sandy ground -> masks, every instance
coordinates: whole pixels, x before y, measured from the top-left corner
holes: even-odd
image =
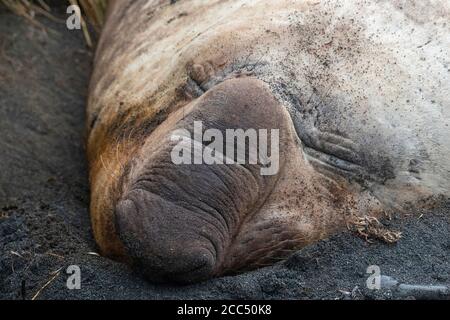
[[[66,31],[65,25],[43,20],[47,28],[47,34],[0,8],[0,243],[0,299],[31,299],[37,294],[36,299],[366,299],[397,298],[388,290],[373,291],[366,288],[366,268],[370,265],[378,265],[383,273],[407,283],[428,284],[450,284],[450,205],[438,211],[420,216],[416,214],[405,220],[394,219],[386,222],[390,228],[404,231],[402,239],[394,245],[377,242],[370,244],[348,232],[335,236],[297,252],[289,259],[274,266],[238,276],[221,278],[189,286],[152,285],[133,273],[128,267],[89,253],[97,250],[90,231],[88,208],[89,197],[84,150],[84,108],[93,54],[85,47],[81,32]],[[66,268],[70,265],[80,265],[82,285],[81,290],[68,290]]]

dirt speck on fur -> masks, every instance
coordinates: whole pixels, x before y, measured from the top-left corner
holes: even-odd
[[[450,206],[422,216],[412,215],[409,219],[388,221],[390,227],[403,232],[402,237],[396,245],[377,242],[370,244],[348,232],[337,235],[301,250],[285,261],[271,267],[231,277],[224,277],[188,286],[156,285],[147,282],[124,265],[90,253],[97,251],[90,229],[88,206],[89,199],[86,162],[84,152],[84,111],[93,54],[85,46],[81,32],[67,30],[64,24],[41,20],[49,30],[46,34],[0,7],[0,155],[0,299],[80,299],[389,299],[396,298],[387,290],[372,291],[366,288],[366,268],[371,265],[378,265],[383,273],[406,283],[417,284],[450,284]],[[66,285],[69,275],[65,272],[69,265],[78,265],[81,269],[81,290],[69,290]]]

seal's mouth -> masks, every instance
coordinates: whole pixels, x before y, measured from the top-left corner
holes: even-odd
[[[244,226],[261,207],[273,190],[283,169],[285,159],[284,152],[290,118],[283,106],[276,101],[268,87],[261,81],[251,78],[226,80],[209,90],[195,101],[187,114],[170,118],[148,137],[140,153],[134,161],[135,165],[130,170],[122,188],[123,193],[115,208],[117,229],[129,255],[146,277],[154,281],[194,282],[233,271],[241,257],[232,256],[231,248],[244,257],[248,252],[235,243]],[[271,175],[261,175],[264,165],[261,161],[229,164],[205,163],[184,164],[173,161],[172,153],[178,142],[171,139],[173,130],[182,129],[189,133],[193,131],[192,124],[201,120],[205,128],[224,133],[232,129],[245,131],[253,129],[257,132],[264,129],[279,129],[279,170]],[[192,156],[199,150],[204,152],[211,145],[200,142],[193,145]],[[246,147],[242,149],[245,159],[250,159],[251,149]],[[239,157],[238,152],[230,156],[235,160]],[[261,151],[259,144],[256,153]]]

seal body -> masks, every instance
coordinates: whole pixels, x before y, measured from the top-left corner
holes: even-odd
[[[132,262],[151,280],[192,282],[218,275],[246,270],[273,263],[295,250],[345,228],[349,217],[379,216],[389,211],[406,212],[426,206],[438,206],[450,197],[450,7],[447,1],[306,1],[204,1],[188,0],[176,1],[111,1],[96,55],[88,103],[88,153],[91,189],[91,217],[95,238],[103,254]],[[202,122],[204,128],[224,132],[228,129],[279,129],[279,170],[273,175],[260,175],[263,164],[175,164],[170,158],[176,143],[173,138],[173,131],[193,132],[194,122]]]

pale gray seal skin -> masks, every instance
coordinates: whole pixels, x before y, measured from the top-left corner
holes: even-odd
[[[220,275],[248,270],[276,262],[297,249],[344,229],[350,217],[379,216],[392,211],[408,213],[423,207],[436,207],[450,198],[450,4],[446,1],[305,1],[200,1],[122,1],[111,1],[96,55],[88,102],[88,152],[91,188],[91,214],[94,234],[102,254],[131,262],[153,281],[193,282]],[[192,130],[193,121],[203,121],[206,129],[255,128],[280,130],[280,169],[275,176],[259,176],[260,165],[175,165],[169,156],[174,143],[170,138],[174,129]]]

